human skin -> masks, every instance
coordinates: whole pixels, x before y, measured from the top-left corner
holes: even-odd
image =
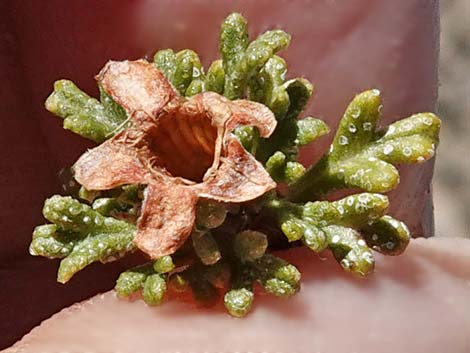
[[[3,229],[0,246],[2,293],[1,302],[0,347],[10,344],[51,314],[66,306],[112,287],[118,273],[129,266],[126,262],[93,266],[79,274],[66,287],[55,283],[56,262],[31,257],[26,253],[32,227],[44,222],[39,211],[45,198],[58,191],[57,171],[62,167],[72,164],[91,143],[62,130],[60,121],[43,110],[43,102],[51,90],[53,81],[60,78],[72,79],[86,92],[96,93],[96,86],[92,78],[108,59],[131,59],[153,54],[154,50],[170,47],[175,49],[190,48],[201,53],[206,64],[215,57],[218,27],[223,18],[233,10],[241,11],[248,19],[253,34],[277,25],[293,35],[292,45],[283,54],[289,63],[290,75],[304,75],[315,83],[317,93],[306,112],[326,120],[333,129],[348,102],[356,92],[374,87],[381,89],[384,99],[384,123],[418,112],[434,110],[437,87],[437,1],[421,0],[377,1],[372,0],[291,2],[271,1],[220,2],[216,4],[204,2],[136,1],[68,1],[66,7],[62,1],[45,2],[3,2],[2,45],[0,60],[3,81],[0,87],[3,99],[1,142],[1,164],[2,193],[6,207],[0,218]],[[331,267],[320,266],[307,277],[336,281],[346,281],[340,302],[345,318],[360,311],[350,311],[363,295],[369,298],[379,298],[369,310],[378,313],[373,323],[367,315],[360,316],[349,326],[340,326],[353,337],[360,337],[369,323],[392,331],[402,322],[408,307],[421,302],[421,297],[458,298],[470,294],[464,284],[470,275],[458,269],[470,256],[460,250],[468,243],[446,243],[445,253],[438,249],[443,245],[432,240],[428,247],[433,251],[421,253],[424,264],[437,254],[448,260],[433,266],[403,266],[406,261],[413,262],[413,250],[399,259],[387,259],[384,265],[402,274],[374,285],[381,273],[379,260],[377,275],[368,282],[346,279]],[[415,235],[432,235],[432,210],[429,187],[433,167],[430,161],[426,165],[403,168],[400,189],[391,193],[391,213],[408,224]],[[294,311],[287,320],[318,332],[311,346],[300,347],[299,351],[343,352],[332,330],[318,330],[316,321],[337,325],[327,310],[317,311],[313,287],[306,283],[297,301],[303,302],[311,316]],[[436,341],[430,348],[465,353],[465,333],[469,333],[467,321],[451,316],[445,329],[454,340]],[[88,328],[115,335],[116,330],[102,323],[121,319],[117,313],[126,306],[107,295],[104,300],[111,316],[99,316],[95,310],[97,300],[83,308],[90,311]],[[188,319],[181,314],[162,330],[154,320],[160,309],[152,309],[150,314],[137,309],[134,320],[125,321],[129,329],[138,328],[139,322],[155,329],[152,341],[156,342]],[[396,290],[393,299],[402,304],[389,310],[397,315],[388,315],[387,288],[403,289],[397,283],[410,281],[419,276],[434,278],[434,274],[439,275],[437,285],[408,287],[412,291]],[[268,301],[264,310],[262,298],[244,327],[255,330],[273,317],[263,316],[268,311],[284,305],[288,311],[290,302]],[[30,343],[31,351],[58,352],[57,347],[68,347],[67,337],[54,339],[50,346],[37,346],[48,337],[59,337],[52,331],[38,330]],[[170,348],[176,351],[222,351],[222,346],[194,346],[182,337]],[[229,322],[225,316],[211,316],[199,313],[202,323],[195,321],[194,326],[204,330],[205,315],[215,324]],[[443,314],[429,311],[429,317],[407,319],[407,324],[417,327]],[[304,153],[305,160],[314,160],[326,145],[326,139]],[[426,332],[404,330],[403,343],[415,338],[421,343]],[[100,352],[84,337],[74,349]],[[53,318],[49,327],[56,328],[72,320],[61,315]],[[237,347],[236,342],[229,347],[237,352],[243,349],[273,351],[267,346]],[[107,340],[105,351],[124,349],[117,341]],[[338,295],[334,287],[326,286],[323,293],[327,297]],[[465,303],[454,300],[447,309],[457,312],[458,304],[465,309]],[[314,258],[300,251],[298,261],[307,263]],[[273,339],[283,337],[280,326],[271,332]],[[422,352],[426,346],[410,346],[409,352]],[[170,315],[174,307],[166,304],[161,310]],[[353,283],[365,283],[359,292]],[[338,345],[321,346],[321,342],[331,342]],[[360,352],[362,346],[347,346]],[[185,307],[189,315],[195,315],[190,307]],[[412,295],[415,302],[403,301]],[[339,305],[331,303],[331,313]],[[446,348],[455,343],[454,350]]]
[[[270,297],[257,297],[255,311],[242,319],[233,319],[221,309],[196,309],[191,304],[171,301],[158,308],[149,308],[140,300],[129,302],[118,299],[112,291],[64,310],[36,328],[17,345],[4,353],[69,352],[129,352],[149,353],[156,352],[220,353],[224,352],[311,353],[315,352],[408,353],[468,353],[470,346],[470,320],[468,299],[470,292],[468,281],[470,274],[470,242],[464,239],[433,238],[416,240],[411,245],[406,255],[395,258],[378,256],[378,271],[367,280],[358,280],[343,272],[330,257],[322,259],[306,249],[294,249],[286,257],[298,266],[303,275],[302,291],[293,298],[285,300]]]

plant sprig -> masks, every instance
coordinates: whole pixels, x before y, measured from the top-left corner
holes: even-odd
[[[127,116],[123,108],[113,101],[113,100],[100,86],[100,98],[101,102],[96,99],[89,96],[78,88],[74,83],[68,80],[59,80],[54,83],[54,91],[47,99],[45,105],[46,109],[52,113],[64,119],[63,127],[81,136],[99,143],[104,141],[124,129],[127,121]]]
[[[279,241],[278,235],[284,234],[286,243],[303,245],[315,252],[330,251],[344,270],[364,277],[372,272],[375,264],[373,250],[388,255],[400,255],[411,239],[406,224],[386,214],[389,204],[388,198],[382,194],[395,188],[399,181],[398,164],[421,163],[433,157],[438,143],[440,121],[433,113],[419,113],[383,128],[378,127],[382,107],[379,90],[362,92],[353,99],[340,122],[330,149],[319,162],[307,169],[296,160],[300,148],[329,133],[330,129],[321,119],[300,117],[313,93],[313,85],[305,78],[289,78],[286,61],[277,54],[289,45],[291,36],[279,29],[268,31],[250,41],[247,21],[239,14],[233,13],[224,20],[220,33],[220,57],[205,70],[197,53],[187,48],[176,53],[170,49],[158,50],[152,61],[182,97],[189,97],[208,91],[219,93],[232,100],[247,99],[264,104],[274,113],[278,124],[270,138],[261,138],[254,127],[237,128],[234,133],[247,151],[257,158],[276,182],[288,184],[284,193],[273,192],[253,202],[239,205],[219,203],[203,199],[199,201],[196,213],[196,225],[186,243],[170,256],[164,256],[123,272],[117,280],[115,289],[120,297],[128,298],[139,291],[146,303],[153,306],[161,304],[170,293],[192,292],[196,302],[210,307],[222,296],[227,312],[236,317],[244,316],[253,308],[255,282],[268,293],[280,297],[289,297],[299,292],[301,275],[295,266],[272,254],[272,244]],[[56,195],[45,201],[43,216],[51,223],[36,227],[30,247],[31,255],[61,259],[57,281],[64,283],[92,262],[109,262],[136,250],[134,238],[143,197],[144,185],[127,185],[116,189],[100,191],[81,189],[76,196],[82,201]],[[100,101],[89,96],[68,80],[59,80],[54,85],[54,90],[46,101],[46,109],[64,119],[64,128],[99,143],[122,131],[130,122],[125,110],[100,86]],[[320,198],[337,189],[357,190],[361,192],[333,201],[325,201]],[[273,219],[276,227],[272,232],[258,229],[260,222]]]
[[[332,190],[343,189],[359,189],[369,192],[385,193],[393,189],[399,184],[399,174],[395,165],[404,163],[408,164],[424,162],[434,156],[440,127],[440,121],[433,113],[420,113],[394,123],[383,129],[377,129],[381,111],[381,105],[380,92],[375,89],[358,94],[350,104],[340,122],[334,140],[328,153],[316,164],[308,169],[305,174],[292,185],[290,191],[290,198],[297,201],[315,200]]]

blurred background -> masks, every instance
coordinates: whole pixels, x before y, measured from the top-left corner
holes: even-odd
[[[468,20],[470,16],[470,0],[441,0],[441,40],[440,63],[440,83],[438,107],[438,111],[444,122],[441,132],[441,141],[438,152],[433,188],[434,196],[436,236],[464,236],[470,238],[470,76],[470,26]]]

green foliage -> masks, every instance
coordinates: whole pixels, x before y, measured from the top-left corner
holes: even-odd
[[[234,262],[231,281],[231,288],[225,293],[224,300],[224,304],[228,312],[232,315],[238,317],[242,317],[248,314],[252,307],[254,299],[253,283],[256,282],[268,293],[275,296],[284,298],[289,297],[297,293],[300,289],[301,274],[295,266],[282,259],[271,254],[264,254],[251,259],[243,259],[242,263]]]
[[[268,206],[276,214],[283,232],[289,241],[301,240],[307,247],[316,252],[320,252],[327,248],[331,250],[334,256],[344,269],[361,276],[367,276],[374,268],[374,260],[371,249],[390,255],[399,255],[406,247],[410,238],[409,232],[405,225],[389,216],[385,216],[389,203],[386,196],[379,194],[362,193],[345,197],[337,201],[324,201],[308,202],[303,205],[290,203],[286,201],[272,200]]]
[[[101,98],[101,103],[94,98],[92,98],[82,91],[72,82],[68,80],[59,80],[54,83],[54,92],[47,99],[45,105],[46,109],[52,113],[64,119],[64,128],[96,142],[102,142],[125,128],[127,117],[124,109],[115,103],[109,95],[100,88]]]
[[[171,272],[175,267],[171,256],[167,255],[160,258],[156,260],[153,266],[153,268],[156,272],[161,274]]]
[[[204,71],[198,55],[194,51],[187,49],[183,50],[175,54],[171,49],[165,49],[157,52],[154,56],[154,62],[157,68],[164,73],[166,77],[180,93],[182,96],[191,96],[204,91],[205,81]]]
[[[166,282],[165,278],[159,274],[150,274],[146,279],[143,285],[142,296],[146,304],[153,306],[160,305],[162,302],[167,289]]]
[[[30,249],[30,254],[45,256],[51,258],[63,258],[60,264],[58,274],[58,281],[62,283],[66,282],[76,273],[95,261],[106,262],[111,261],[135,250],[133,242],[135,226],[111,217],[105,217],[90,207],[71,198],[55,195],[46,201],[43,210],[44,217],[54,224],[38,226],[35,230]]]
[[[265,291],[279,297],[289,297],[297,293],[300,289],[300,283],[301,275],[297,268],[291,264],[280,258],[276,257],[271,254],[266,254],[254,262],[253,269],[258,282],[261,284]]]
[[[310,117],[298,121],[300,114],[304,109],[313,92],[313,86],[305,78],[297,78],[286,81],[287,68],[284,60],[274,54],[266,63],[250,80],[250,98],[267,106],[272,110],[278,121],[278,126],[270,138],[257,141],[257,150],[247,149],[256,155],[257,159],[265,163],[268,171],[275,181],[293,183],[303,175],[305,169],[296,161],[299,148],[328,133],[330,129],[323,121]],[[244,133],[242,142],[246,148],[246,141],[258,140],[250,131]]]
[[[289,45],[290,40],[290,36],[286,33],[280,30],[276,30],[268,31],[262,34],[251,43],[248,42],[248,32],[246,20],[239,14],[235,13],[228,16],[222,25],[220,36],[220,50],[222,57],[225,76],[224,94],[227,98],[232,99],[242,98],[246,91],[249,82],[253,75],[257,73],[276,52],[285,48]]]
[[[328,153],[315,165],[309,168],[307,172],[291,187],[291,198],[299,201],[314,200],[332,190],[345,188],[360,189],[369,192],[387,192],[395,188],[399,181],[399,174],[394,165],[406,163],[420,163],[433,157],[438,143],[438,135],[441,121],[432,113],[424,113],[416,114],[406,119],[400,120],[390,125],[385,129],[377,129],[377,124],[380,117],[381,105],[380,92],[376,90],[370,90],[357,95],[350,104],[341,120],[332,145]]]
[[[387,215],[385,215],[375,221],[362,226],[361,230],[362,236],[370,247],[377,251],[387,255],[400,255],[406,248],[410,239],[410,234],[408,228],[404,223],[393,218]]]
[[[130,297],[133,293],[138,291],[142,289],[145,281],[149,275],[154,273],[153,267],[153,263],[150,262],[145,264],[126,271],[121,273],[116,283],[115,289],[118,295],[125,298]]]
[[[149,262],[145,264],[126,271],[121,274],[116,282],[115,289],[119,297],[127,298],[138,291],[142,291],[142,297],[147,304],[153,306],[161,304],[167,290],[167,284],[168,278],[166,274],[174,268],[173,262],[171,256],[165,256],[153,262]]]

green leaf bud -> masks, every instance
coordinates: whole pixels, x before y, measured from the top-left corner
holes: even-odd
[[[153,269],[158,273],[162,274],[167,273],[173,270],[175,267],[171,256],[167,255],[162,257],[158,259],[154,262]]]
[[[146,304],[151,306],[155,306],[160,305],[163,301],[167,288],[165,279],[162,275],[158,274],[152,274],[147,277],[144,283],[142,292],[142,296]]]
[[[143,288],[144,283],[148,276],[153,273],[152,263],[148,263],[143,265],[139,266],[121,273],[118,279],[114,288],[118,295],[118,296],[126,298]]]
[[[117,103],[111,102],[112,98],[106,95],[102,91],[102,96],[105,100],[103,105],[96,99],[89,96],[78,88],[73,82],[66,80],[59,80],[54,83],[54,91],[47,99],[45,105],[46,109],[52,113],[64,119],[64,128],[96,142],[101,142],[107,139],[123,129],[127,118],[126,114],[123,110],[116,107]]]
[[[224,304],[226,308],[230,315],[241,318],[245,316],[251,309],[254,298],[254,293],[246,288],[241,288],[239,289],[233,289],[227,292],[224,297]]]

